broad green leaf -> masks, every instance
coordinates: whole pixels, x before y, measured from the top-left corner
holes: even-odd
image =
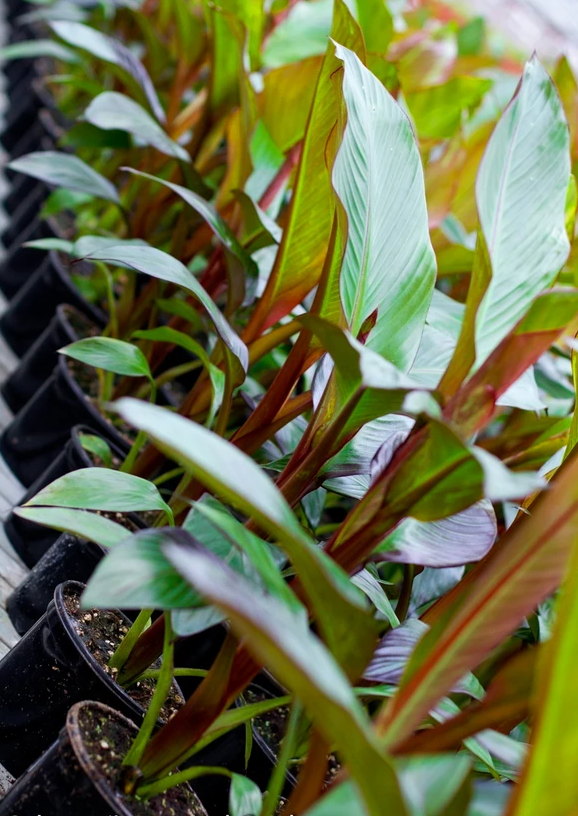
[[[28,154],[10,162],[8,168],[21,172],[55,186],[62,187],[114,202],[118,204],[120,200],[116,188],[105,178],[76,156],[54,151],[43,151]]]
[[[308,57],[325,53],[327,46],[327,39],[331,31],[332,13],[334,9],[333,0],[318,0],[314,3],[299,1],[291,10],[287,17],[278,25],[267,39],[263,53],[263,60],[266,67],[273,68],[292,62],[297,62]]]
[[[104,468],[84,468],[62,476],[35,494],[24,506],[50,506],[113,512],[163,511],[172,517],[170,509],[161,496],[155,485],[145,479],[130,474]]]
[[[337,415],[340,410],[347,410],[350,414],[341,433],[342,443],[367,423],[385,415],[403,410],[412,413],[409,401],[411,392],[422,390],[420,383],[401,371],[393,364],[376,352],[365,346],[347,332],[314,315],[309,314],[300,318],[303,324],[315,334],[332,357],[335,365],[335,372],[325,393],[325,398],[331,406],[329,410]],[[423,390],[424,404],[432,413],[439,413],[439,407],[432,396]]]
[[[83,595],[83,604],[87,607],[121,607],[127,609],[153,608],[163,610],[193,609],[204,606],[204,602],[196,591],[189,586],[166,558],[160,546],[165,534],[162,528],[141,531],[129,537],[127,531],[123,540],[98,565]],[[175,535],[189,537],[177,529]]]
[[[125,376],[152,378],[148,363],[142,351],[136,346],[130,343],[109,337],[87,337],[61,348],[59,353],[100,369]]]
[[[363,32],[367,51],[385,54],[394,33],[394,25],[391,13],[385,0],[357,0],[357,17]]]
[[[34,40],[26,41],[11,44],[4,46],[0,49],[0,58],[4,60],[19,59],[33,59],[39,57],[48,57],[68,63],[79,63],[81,61],[77,54],[72,50],[53,40],[47,39],[38,39]]]
[[[68,254],[72,254],[74,245],[73,242],[63,239],[51,237],[33,240],[25,243],[24,246],[41,250],[50,251],[54,250],[67,253]]]
[[[156,118],[161,122],[165,122],[165,116],[153,83],[148,73],[139,59],[130,49],[121,42],[79,22],[69,21],[57,21],[51,23],[51,28],[59,37],[75,47],[85,50],[96,57],[119,67],[124,73],[129,75],[143,91]]]
[[[242,278],[244,288],[245,277],[254,278],[257,274],[257,269],[255,263],[239,242],[228,225],[212,205],[193,191],[179,185],[134,169],[126,167],[125,170],[139,176],[162,184],[170,189],[179,196],[204,219],[223,246],[233,281],[233,286],[241,286],[238,282]],[[238,292],[237,300],[243,301],[244,292]]]
[[[327,792],[310,808],[306,812],[304,816],[335,816],[336,813],[340,816],[368,816],[368,812],[362,799],[359,791],[352,781],[346,781],[331,786]]]
[[[334,46],[325,40],[324,49],[326,53],[317,84],[292,195],[291,207],[278,254],[265,291],[259,301],[252,320],[256,330],[268,328],[290,312],[318,282],[328,248],[333,219],[333,211],[330,179],[325,156],[328,138],[339,116],[332,76],[341,66],[334,53]],[[335,0],[331,37],[364,57],[364,44],[360,29],[342,0]],[[320,4],[302,3],[298,5],[311,8]]]
[[[75,509],[46,507],[47,508],[25,507],[17,507],[12,511],[20,517],[33,522],[92,541],[108,548],[112,548],[128,537],[130,533],[126,528],[102,516],[93,513]]]
[[[463,112],[477,107],[493,84],[491,80],[468,76],[452,77],[446,84],[417,90],[406,95],[406,100],[408,107],[416,126],[419,137],[423,139],[439,139],[450,138],[458,129],[461,123]]]
[[[231,443],[192,421],[160,407],[126,398],[117,402],[118,411],[126,421],[148,434],[157,447],[180,463],[210,490],[257,521],[258,525],[276,538],[295,566],[313,612],[332,650],[352,672],[361,671],[374,644],[375,634],[374,624],[361,594],[350,582],[348,577],[305,533],[280,491],[255,462]]]
[[[136,331],[133,335],[135,338],[157,342],[166,342],[184,348],[191,354],[199,359],[207,370],[210,378],[213,390],[213,398],[210,411],[206,423],[209,428],[212,424],[215,416],[222,404],[225,390],[225,373],[211,362],[207,353],[201,344],[193,338],[186,334],[168,326],[160,326],[152,329]]]
[[[463,813],[463,808],[469,800],[468,778],[471,770],[471,759],[463,753],[456,756],[451,754],[433,756],[413,757],[396,761],[396,768],[411,816],[455,816]],[[457,810],[452,810],[452,804],[456,804]]]
[[[333,185],[347,214],[348,236],[340,279],[341,299],[351,333],[356,338],[367,319],[377,311],[377,320],[367,339],[367,347],[379,353],[402,370],[408,370],[417,352],[434,286],[436,273],[435,258],[429,237],[423,174],[419,152],[408,118],[376,77],[365,68],[357,56],[338,44],[335,53],[344,63],[343,93],[348,113],[348,121],[333,171]]]
[[[138,103],[124,94],[110,91],[101,93],[87,107],[82,118],[102,130],[122,130],[128,132],[137,140],[137,144],[151,145],[166,155],[190,163],[190,157],[186,150],[171,139],[154,118]]]
[[[109,443],[103,437],[91,434],[81,432],[78,436],[79,441],[82,448],[92,454],[92,456],[101,460],[104,467],[113,468],[113,461],[112,452]]]
[[[389,599],[380,583],[367,569],[363,569],[352,577],[352,582],[368,596],[376,608],[393,627],[399,626],[399,621]]]
[[[111,237],[92,235],[83,235],[74,242],[72,252],[77,257],[82,258],[93,253],[101,251],[110,247],[127,246],[148,246],[146,242],[141,239],[122,239]]]
[[[233,772],[229,794],[229,804],[228,809],[231,816],[259,816],[262,805],[262,793],[258,786],[252,781],[246,777]]]
[[[382,715],[380,725],[386,744],[390,747],[405,739],[458,678],[478,664],[497,645],[520,624],[521,620],[558,587],[566,570],[570,554],[578,533],[578,510],[577,491],[578,457],[573,453],[559,469],[548,487],[531,505],[531,515],[522,514],[501,538],[499,546],[494,548],[482,563],[473,568],[463,581],[437,604],[426,618],[431,627],[414,652],[398,694],[389,710]]]
[[[119,245],[95,252],[90,255],[90,260],[99,260],[109,263],[127,266],[150,276],[176,284],[192,294],[203,305],[212,321],[216,331],[228,352],[228,357],[235,373],[237,383],[242,382],[248,366],[248,350],[244,343],[234,331],[214,302],[187,267],[175,258],[157,249],[149,247]]]
[[[406,811],[395,774],[388,758],[380,751],[367,718],[342,671],[322,644],[299,619],[277,600],[256,594],[246,582],[199,548],[188,548],[173,543],[164,545],[165,554],[177,569],[194,587],[228,615],[233,629],[246,640],[257,657],[272,670],[282,683],[294,692],[330,744],[335,744],[360,789],[370,816],[382,816],[384,800],[392,814],[403,816]]]
[[[575,691],[578,674],[578,550],[576,537],[563,584],[552,639],[542,647],[535,692],[534,725],[532,731],[532,748],[523,772],[522,782],[507,813],[517,816],[569,816],[575,812],[578,799],[578,780],[575,773],[575,751],[578,734],[578,715],[575,704]]]
[[[484,155],[476,183],[476,198],[482,227],[491,263],[491,278],[477,314],[475,334],[477,365],[481,363],[524,315],[535,297],[553,283],[569,252],[569,244],[565,227],[565,207],[570,175],[569,132],[563,109],[552,81],[535,55],[525,66],[523,77],[514,97],[497,125]]]

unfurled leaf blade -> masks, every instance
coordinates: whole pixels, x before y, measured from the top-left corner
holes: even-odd
[[[103,370],[126,376],[151,378],[150,368],[144,355],[138,347],[128,342],[108,337],[88,337],[77,341],[59,350],[61,354]]]
[[[126,528],[100,515],[82,510],[50,507],[16,507],[13,512],[22,518],[60,531],[69,533],[94,542],[108,548],[115,546],[126,539],[131,533]]]
[[[347,214],[348,236],[340,281],[342,303],[351,333],[356,338],[365,321],[376,312],[376,322],[369,334],[367,345],[403,370],[409,369],[417,351],[433,291],[436,271],[435,258],[429,237],[423,174],[419,153],[409,120],[385,88],[351,51],[337,44],[336,55],[344,64],[343,92],[348,114],[347,125],[333,171],[333,185]]]
[[[10,162],[9,167],[13,170],[24,173],[52,185],[69,189],[114,202],[119,204],[119,196],[114,185],[76,156],[54,151],[42,151],[28,154]]]
[[[97,96],[86,109],[82,118],[102,130],[122,130],[128,132],[140,142],[154,147],[164,154],[186,162],[191,161],[187,151],[171,139],[162,128],[143,107],[129,97],[117,92],[107,91]]]

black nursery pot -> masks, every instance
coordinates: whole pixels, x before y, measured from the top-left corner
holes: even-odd
[[[245,766],[245,755],[246,739],[245,726],[241,725],[215,741],[189,760],[184,767],[197,765],[210,766],[225,766],[234,773],[244,774],[258,785],[262,791],[266,790],[277,761],[276,756],[254,725],[252,731],[252,747],[249,762]],[[230,785],[217,777],[205,776],[195,781],[195,789],[211,814],[227,813],[228,793]],[[250,689],[268,698],[281,696],[287,692],[274,684],[270,675],[260,675],[257,679],[259,684],[251,684]],[[293,773],[287,771],[283,796],[288,797],[297,780]],[[242,705],[239,700],[235,705]]]
[[[11,512],[4,524],[4,529],[14,548],[20,557],[28,567],[33,568],[61,535],[56,531],[23,519]],[[24,504],[46,486],[62,476],[82,468],[93,467],[93,462],[88,452],[82,447],[80,437],[82,433],[94,433],[90,428],[83,426],[74,427],[64,448],[49,466],[29,488],[19,503]],[[85,576],[74,574],[65,575],[52,583],[52,590],[44,605],[40,614],[44,612],[56,586],[63,580],[70,579],[84,580]],[[109,442],[113,452],[119,459],[124,458],[126,452]]]
[[[86,396],[70,370],[65,357],[60,356],[52,375],[5,429],[0,439],[0,453],[14,474],[25,487],[30,487],[52,463],[68,440],[72,428],[76,425],[88,425],[112,441],[119,451],[128,452],[129,444],[104,417]]]
[[[130,801],[123,797],[118,788],[114,788],[87,744],[85,735],[95,720],[102,730],[102,717],[114,721],[115,726],[130,732],[132,738],[136,730],[134,724],[109,707],[89,702],[80,702],[73,706],[66,717],[66,723],[55,742],[43,756],[19,779],[0,803],[0,816],[30,816],[37,814],[44,816],[76,816],[80,813],[88,813],[92,816],[134,816]],[[164,796],[163,803],[166,813],[173,813],[177,816],[206,816],[206,810],[191,789],[187,787],[189,798],[187,803],[184,799],[182,809],[176,807],[175,799]],[[98,755],[102,756],[109,749],[100,749]],[[151,816],[160,810],[150,808]],[[143,813],[141,804],[138,813]]]
[[[60,304],[56,310],[56,314],[49,325],[28,350],[21,361],[0,388],[0,393],[11,410],[15,415],[33,397],[51,375],[59,359],[58,350],[88,334],[94,329],[100,330],[104,324],[94,324],[72,307],[66,304]]]
[[[32,569],[26,578],[6,599],[6,610],[14,627],[19,634],[23,635],[30,630],[46,611],[58,585],[68,580],[73,580],[86,583],[106,553],[105,548],[93,542],[85,541],[67,533],[61,533]]]
[[[20,289],[0,319],[0,330],[6,342],[19,357],[24,355],[50,323],[59,304],[67,303],[76,308],[98,325],[104,325],[106,318],[102,310],[87,301],[81,294],[72,280],[68,270],[56,252],[50,252],[36,271]]]
[[[83,591],[83,584],[68,581],[57,588],[45,614],[0,662],[0,762],[13,776],[18,777],[46,750],[58,735],[70,706],[88,697],[112,706],[138,724],[144,716],[144,709],[114,682],[89,651],[77,631],[75,618],[66,610],[65,597],[68,592]],[[126,626],[130,626],[129,618],[125,618]]]
[[[15,245],[19,246],[19,238],[22,233],[37,217],[47,197],[47,186],[43,183],[38,183],[32,187],[26,198],[20,201],[11,215],[10,222],[0,236],[3,246],[8,250],[12,249]],[[6,168],[5,174],[11,181],[21,176],[21,174]]]
[[[2,203],[4,210],[11,216],[15,213],[21,202],[26,199],[31,192],[37,187],[43,188],[43,196],[45,200],[51,191],[48,186],[41,181],[30,176],[19,173],[14,180],[11,190]],[[36,226],[36,222],[32,222],[24,228],[22,236],[33,231]],[[18,239],[14,242],[19,245],[25,241],[31,240],[37,237],[46,237],[43,235],[22,238],[18,235]]]

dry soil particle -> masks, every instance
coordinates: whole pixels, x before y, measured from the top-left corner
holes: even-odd
[[[115,610],[92,610],[86,611],[81,609],[78,591],[73,586],[65,590],[64,599],[66,610],[74,621],[77,634],[104,671],[114,680],[117,673],[115,669],[111,669],[108,664],[117,647],[128,630],[127,621]],[[144,708],[147,708],[155,689],[155,683],[151,680],[144,680],[124,690],[138,703]],[[184,702],[182,697],[174,687],[161,713],[161,719],[166,721],[172,717]]]
[[[120,722],[93,708],[83,707],[80,712],[79,723],[84,744],[93,761],[119,799],[134,816],[207,816],[206,812],[197,797],[188,786],[181,785],[155,797],[145,802],[137,798],[124,796],[118,789],[118,781],[122,768],[122,761],[128,750],[134,737]]]

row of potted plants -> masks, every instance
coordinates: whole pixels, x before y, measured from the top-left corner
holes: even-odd
[[[570,813],[576,799],[570,766],[573,716],[559,703],[571,694],[574,615],[576,492],[574,357],[578,292],[575,286],[577,84],[565,58],[548,73],[535,56],[524,65],[504,52],[479,19],[465,20],[437,2],[385,4],[383,0],[201,3],[28,4],[14,0],[8,6],[11,42],[4,50],[10,109],[2,140],[12,181],[0,287],[7,300],[0,331],[15,363],[0,392],[13,417],[0,437],[0,452],[21,498],[3,529],[31,573],[8,599],[7,610],[22,639],[0,663],[0,761],[18,780],[0,804],[0,814],[50,813],[195,814],[245,816],[423,814]],[[556,750],[556,771],[545,759]]]

